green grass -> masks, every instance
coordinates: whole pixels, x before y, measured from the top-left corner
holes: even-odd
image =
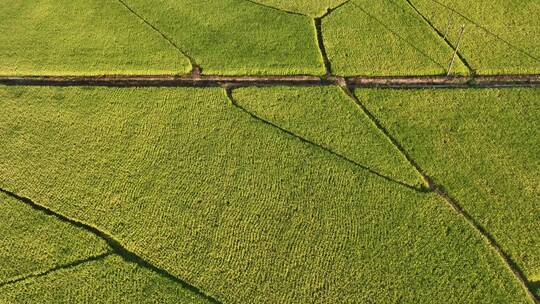
[[[120,256],[112,255],[102,259],[81,264],[71,268],[58,270],[47,275],[30,279],[0,288],[0,303],[6,303],[208,303],[205,300],[195,295],[178,284],[151,271],[140,267],[133,263],[124,261]]]
[[[190,61],[158,34],[138,19],[117,1],[79,0],[68,1],[52,0],[23,1],[13,0],[4,0],[0,9],[0,75],[90,75],[133,74],[185,74],[191,70]]]
[[[387,0],[368,1],[364,0],[353,0],[322,20],[323,35],[329,59],[331,63],[333,73],[338,75],[387,76],[434,75],[446,74],[452,55],[453,51],[433,30],[405,1]],[[467,68],[457,59],[451,73],[461,75],[467,73]]]
[[[540,234],[535,232],[540,231],[540,180],[538,174],[540,170],[540,138],[537,133],[540,110],[538,106],[539,89],[472,89],[466,90],[358,90],[357,95],[397,138],[424,169],[450,193],[496,240],[529,278],[540,275]]]
[[[323,75],[325,71],[317,45],[315,30],[311,19],[303,16],[288,14],[243,0],[225,0],[219,1],[203,0],[197,1],[171,0],[148,1],[144,0],[127,0],[126,2],[137,12],[157,27],[196,60],[201,67],[204,74],[232,75],[307,74]]]
[[[307,15],[314,18],[324,15],[328,10],[336,7],[346,1],[346,0],[283,0],[253,0],[256,2],[266,5],[270,6],[287,11],[294,12],[302,14]]]
[[[448,26],[448,20],[452,15],[452,21],[448,35],[449,40],[456,46],[459,36],[460,26],[465,24],[465,33],[459,50],[475,71],[480,74],[509,74],[540,73],[540,38],[539,34],[540,24],[540,2],[533,0],[519,0],[497,1],[483,0],[479,1],[453,0],[411,0],[415,5],[435,26],[440,31],[445,33]]]
[[[26,277],[30,275],[40,273],[52,268],[102,254],[109,250],[107,244],[96,237],[80,229],[59,221],[54,217],[42,214],[21,202],[0,192],[0,230],[2,234],[0,241],[0,284]]]
[[[357,163],[372,169],[384,175],[409,185],[419,187],[421,183],[421,178],[414,169],[400,153],[370,121],[357,105],[339,87],[324,87],[298,88],[281,87],[277,88],[247,88],[234,91],[234,97],[241,106],[258,116],[300,136],[331,150]]]
[[[477,234],[434,194],[417,192],[379,177],[255,119],[231,105],[220,89],[142,89],[2,87],[0,91],[0,147],[0,186],[108,231],[131,250],[225,302],[232,303],[259,302],[346,302],[483,303],[492,302],[509,303],[526,302],[523,292],[511,274]]]

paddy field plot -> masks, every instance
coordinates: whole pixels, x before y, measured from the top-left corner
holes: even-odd
[[[219,1],[207,0],[200,1],[172,0],[147,1],[143,0],[125,0],[125,3],[149,22],[153,24],[192,57],[202,69],[203,74],[230,75],[271,75],[304,74],[321,75],[325,72],[322,59],[317,45],[315,29],[311,18],[300,15],[289,14],[245,0],[223,0]]]
[[[415,170],[384,135],[375,126],[356,104],[338,86],[332,87],[300,88],[283,87],[273,88],[245,88],[234,90],[233,97],[239,105],[255,115],[325,148],[387,177],[411,186],[420,188],[423,182],[420,175]]]
[[[26,1],[4,0],[0,9],[0,76],[29,75],[62,75],[66,76],[83,75],[124,75],[187,74],[192,69],[189,60],[158,33],[132,15],[132,13],[118,1],[90,0],[76,0],[70,1],[48,0]]]
[[[116,303],[120,302],[167,303],[206,303],[208,300],[176,282],[142,267],[133,261],[128,260],[115,254],[105,241],[94,234],[80,227],[75,226],[41,210],[37,210],[18,199],[0,191],[0,230],[4,236],[0,239],[0,303]]]
[[[531,281],[540,274],[540,234],[536,233],[540,228],[540,137],[538,130],[540,111],[538,105],[539,89],[513,89],[425,90],[357,90],[356,94],[383,124],[404,146],[430,176],[445,187],[446,191],[489,232]]]
[[[0,229],[0,303],[523,303],[536,304],[540,295],[540,107],[539,72],[540,67],[539,2],[532,0],[489,1],[439,0],[152,0],[5,1],[0,7]],[[466,25],[461,41],[458,35],[461,25]]]
[[[540,39],[538,39],[538,33],[540,29],[540,2],[533,0],[488,1],[490,0],[471,1],[459,0],[455,1],[441,0],[410,0],[420,12],[455,46],[457,45],[461,26],[465,25],[465,31],[459,48],[460,52],[471,67],[478,74],[488,75],[507,74],[531,74],[540,72]]]
[[[535,1],[478,1],[470,5],[468,1],[422,0],[386,0],[368,1],[360,0],[292,1],[270,0],[248,1],[244,0],[196,1],[97,0],[64,2],[57,0],[42,0],[31,2],[8,0],[0,10],[0,47],[0,76],[12,76],[173,75],[187,75],[192,69],[192,63],[200,67],[203,74],[236,76],[247,75],[324,75],[325,71],[314,18],[323,16],[320,29],[321,39],[334,74],[342,76],[421,76],[446,74],[458,40],[459,27],[463,24],[467,27],[459,48],[459,55],[451,69],[451,75],[467,75],[473,73],[484,75],[538,73],[540,66],[540,45],[536,36],[540,25],[537,20],[540,5]]]
[[[454,51],[414,10],[406,1],[386,0],[367,1],[361,0],[352,0],[344,5],[322,20],[322,31],[333,74],[347,76],[395,76],[446,75]],[[452,75],[467,75],[468,71],[464,64],[458,58],[451,70]]]
[[[43,214],[35,210],[21,202],[0,192],[0,230],[2,234],[0,241],[0,286],[12,281],[45,272],[50,269],[103,254],[110,250],[105,242],[84,230],[59,221],[52,216]]]
[[[232,104],[221,89],[157,89],[47,88],[10,87],[1,89],[0,144],[5,150],[0,156],[0,186],[28,197],[54,210],[94,225],[109,232],[130,250],[203,290],[210,296],[227,303],[260,302],[328,302],[338,298],[344,302],[367,302],[392,303],[400,299],[406,302],[431,303],[434,299],[447,302],[527,302],[524,293],[509,271],[482,239],[435,194],[417,191],[380,177],[259,120]]]
[[[117,255],[112,254],[89,262],[53,272],[44,276],[37,277],[0,287],[0,303],[210,303],[205,299],[200,297],[180,285],[134,263],[126,261]]]

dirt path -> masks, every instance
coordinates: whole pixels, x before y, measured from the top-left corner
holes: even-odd
[[[115,76],[21,76],[20,77],[0,76],[0,84],[9,85],[52,86],[99,86],[122,87],[216,87],[225,85],[230,87],[269,86],[322,86],[341,85],[346,82],[352,88],[361,87],[371,88],[376,87],[401,88],[489,88],[512,87],[540,87],[540,75],[513,75],[479,76],[472,77],[454,76],[449,77],[443,76],[390,77],[348,77],[332,76],[324,77],[304,75],[282,76],[222,76],[202,75],[173,76],[157,75],[153,76],[131,75],[117,75]]]

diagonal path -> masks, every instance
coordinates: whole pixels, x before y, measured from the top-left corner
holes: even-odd
[[[0,85],[21,86],[50,86],[65,87],[76,86],[99,87],[220,87],[224,85],[230,87],[242,87],[297,86],[305,87],[312,86],[341,86],[341,82],[345,79],[351,88],[377,88],[382,87],[397,88],[479,88],[540,87],[540,75],[535,74],[527,75],[506,75],[466,77],[456,76],[447,77],[443,76],[393,77],[344,77],[332,75],[328,77],[311,76],[307,75],[285,76],[219,76],[215,75],[187,76],[176,77],[161,75],[148,76],[140,75],[94,76],[73,77],[69,76],[0,76]]]
[[[344,6],[350,2],[350,0],[347,0],[336,6],[332,8],[328,8],[326,12],[322,15],[314,18],[313,23],[315,28],[318,48],[322,58],[326,73],[325,76],[326,79],[331,78],[333,73],[332,72],[331,62],[328,57],[327,51],[325,46],[323,32],[322,24],[322,20],[333,12]]]
[[[252,3],[258,5],[268,8],[274,9],[287,14],[293,14],[306,16],[312,18],[317,18],[322,19],[332,11],[342,6],[351,0],[317,0],[305,1],[301,4],[295,3],[292,1],[268,0],[264,1],[256,0],[244,0]]]
[[[290,10],[288,10],[274,6],[266,4],[263,3],[259,1],[249,0],[243,0],[250,3],[267,8],[279,11],[280,12],[287,14],[298,15],[304,16],[308,16],[308,15]]]

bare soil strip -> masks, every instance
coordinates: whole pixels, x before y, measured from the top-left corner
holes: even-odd
[[[229,76],[207,75],[168,76],[160,75],[150,76],[126,75],[104,76],[0,76],[0,84],[6,85],[31,86],[93,86],[116,87],[217,87],[225,85],[229,87],[256,87],[279,86],[321,86],[342,85],[344,80],[351,88],[365,87],[370,88],[378,87],[389,88],[490,88],[513,87],[540,87],[540,74],[532,75],[512,75],[478,76],[471,77],[455,76],[448,77],[444,76],[388,77],[364,77],[360,76],[350,77],[331,76],[327,77],[304,75],[280,76]]]
[[[533,284],[529,282],[519,267],[513,262],[509,256],[501,247],[490,233],[465,210],[461,206],[458,201],[447,193],[443,186],[436,184],[432,178],[428,175],[425,172],[416,161],[399,142],[363,104],[347,85],[341,87],[346,94],[350,96],[355,102],[384,135],[391,141],[396,148],[401,153],[423,178],[429,189],[439,195],[456,214],[464,219],[471,227],[488,245],[499,257],[505,265],[512,273],[532,303],[540,304],[540,301],[531,290],[533,288]]]
[[[113,252],[121,256],[126,261],[135,263],[156,273],[181,285],[185,288],[197,294],[213,303],[221,303],[214,298],[204,293],[198,288],[181,279],[162,268],[151,263],[125,247],[111,235],[95,227],[85,223],[77,219],[71,218],[55,211],[45,206],[36,203],[28,198],[20,196],[4,189],[0,189],[1,192],[22,202],[28,205],[38,212],[41,212],[54,217],[59,220],[70,224],[74,226],[85,230],[104,240],[111,248]]]

